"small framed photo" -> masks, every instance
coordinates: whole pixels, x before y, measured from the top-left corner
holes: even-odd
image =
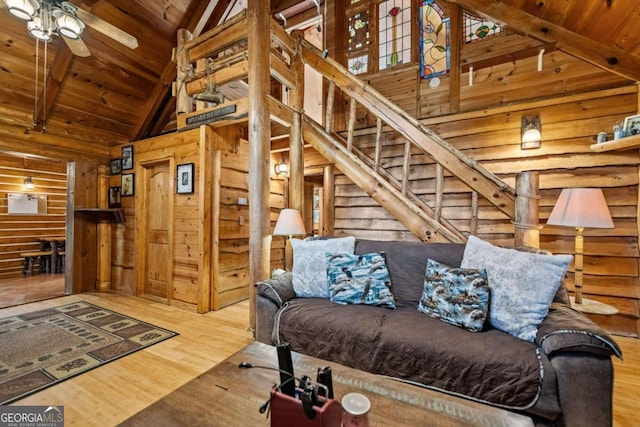
[[[130,146],[126,146],[122,147],[121,170],[126,170],[133,169],[134,162],[133,151],[133,145],[128,145]]]
[[[176,178],[177,182],[177,194],[187,194],[194,193],[194,163],[189,163],[187,164],[182,164],[177,166],[177,174]]]
[[[134,191],[135,180],[134,179],[134,174],[125,174],[121,175],[121,195],[124,196],[131,196],[135,194]]]
[[[636,115],[625,117],[623,130],[624,132],[624,136],[629,136],[636,135],[640,134],[640,114]]]
[[[110,187],[109,190],[109,208],[117,208],[121,207],[121,187]]]
[[[113,175],[117,175],[121,173],[121,160],[122,159],[119,158],[115,159],[111,159],[110,162],[110,174]]]

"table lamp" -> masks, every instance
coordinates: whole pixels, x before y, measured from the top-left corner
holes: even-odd
[[[295,235],[305,235],[306,233],[303,221],[299,210],[295,209],[286,208],[281,210],[273,232],[273,236],[289,236],[285,243],[285,267],[290,268],[292,264],[292,257],[289,239]]]
[[[605,199],[602,190],[598,188],[570,188],[563,189],[549,217],[547,224],[572,227],[576,227],[575,248],[575,287],[574,308],[579,311],[598,314],[617,314],[617,309],[609,305],[600,302],[587,299],[582,297],[583,279],[583,228],[613,228],[614,225]]]

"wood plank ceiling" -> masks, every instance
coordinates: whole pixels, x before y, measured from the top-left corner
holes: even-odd
[[[82,36],[92,55],[83,59],[73,55],[57,36],[49,46],[47,61],[49,74],[46,102],[41,102],[37,109],[40,119],[46,113],[46,132],[52,135],[71,138],[97,144],[110,145],[156,135],[171,128],[171,117],[175,108],[170,89],[176,74],[175,64],[170,60],[178,28],[187,28],[198,34],[223,20],[231,7],[242,7],[248,0],[72,0],[75,4],[138,38],[139,48],[132,50],[87,27]],[[556,45],[560,49],[636,81],[640,80],[640,27],[636,25],[640,17],[640,2],[623,0],[449,0],[471,10],[492,16],[512,29]],[[4,10],[0,11],[0,137],[8,132],[32,132],[35,92],[35,40],[27,35],[25,23],[12,17]],[[302,12],[315,7],[312,0],[272,0],[272,11],[276,13],[305,2]]]

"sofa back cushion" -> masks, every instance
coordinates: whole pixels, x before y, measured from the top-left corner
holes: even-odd
[[[459,267],[464,253],[465,245],[456,243],[431,243],[417,242],[365,240],[357,239],[354,253],[359,255],[374,252],[385,251],[387,266],[391,281],[392,291],[397,307],[405,307],[417,309],[423,290],[427,260],[430,259],[454,267]]]

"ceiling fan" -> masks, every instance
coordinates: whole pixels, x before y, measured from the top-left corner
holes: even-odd
[[[9,13],[19,19],[26,21],[29,34],[39,40],[46,42],[52,41],[52,35],[60,35],[74,55],[84,57],[91,56],[90,51],[80,36],[86,24],[87,25],[118,42],[132,49],[137,48],[138,44],[137,39],[133,36],[105,21],[87,12],[68,1],[54,0],[4,0],[0,4],[0,8],[6,7]]]

